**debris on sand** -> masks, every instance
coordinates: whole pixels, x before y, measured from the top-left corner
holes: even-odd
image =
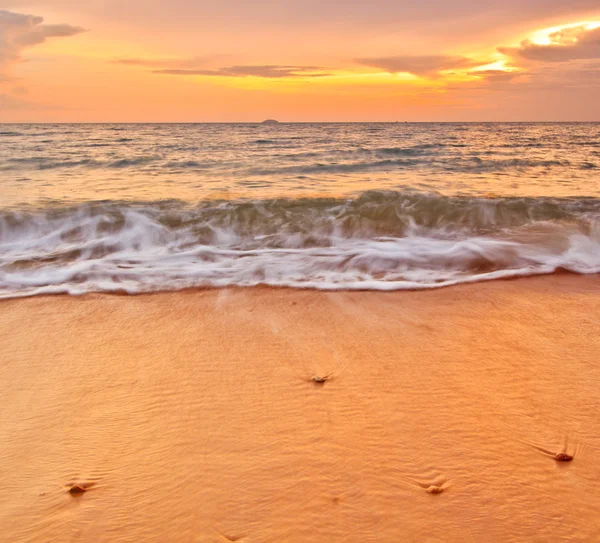
[[[555,458],[556,461],[561,462],[568,462],[572,461],[574,457],[573,456],[563,452],[559,452],[561,453],[556,453]]]
[[[93,486],[94,486],[94,483],[70,483],[66,486],[68,487],[68,491],[71,495],[76,496],[83,494]]]
[[[435,485],[430,485],[426,490],[428,493],[433,494],[440,494],[443,492],[443,488]]]

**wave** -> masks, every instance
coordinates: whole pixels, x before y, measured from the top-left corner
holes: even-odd
[[[6,209],[0,212],[0,297],[6,298],[48,293],[124,292],[136,293],[197,287],[272,285],[303,288],[395,290],[442,287],[467,282],[549,273],[562,269],[581,274],[600,273],[600,198],[492,198],[450,197],[412,192],[368,192],[350,199],[322,198],[222,201],[203,201],[193,205],[179,201],[145,202],[97,202],[74,206],[56,204],[41,208]]]
[[[522,173],[531,170],[546,172],[552,169],[566,169],[593,170],[599,168],[596,163],[588,159],[577,160],[495,156],[493,150],[477,149],[455,149],[467,145],[456,143],[425,143],[402,146],[385,146],[327,149],[305,147],[299,148],[285,144],[284,140],[258,139],[252,141],[263,149],[289,149],[289,151],[254,160],[236,154],[229,166],[235,175],[250,176],[311,175],[339,175],[366,174],[371,172],[410,171],[425,168],[433,172],[450,173],[482,174],[500,172]],[[195,148],[178,145],[172,148],[187,155],[170,158],[168,146],[161,146],[161,153],[148,149],[128,156],[125,144],[134,138],[121,138],[109,142],[102,140],[90,140],[79,145],[88,151],[76,155],[64,153],[64,158],[53,155],[43,155],[7,158],[0,163],[0,171],[5,172],[38,170],[39,171],[68,169],[93,170],[110,170],[144,168],[152,168],[155,173],[172,173],[173,169],[184,171],[212,167],[217,163],[224,164],[222,159],[206,157]],[[94,149],[114,145],[117,150],[122,143],[125,150],[122,156],[111,153],[108,158],[94,153]]]
[[[464,173],[491,173],[514,169],[519,171],[535,168],[549,169],[555,167],[568,167],[572,164],[567,160],[539,160],[514,158],[510,159],[484,159],[478,156],[470,156],[454,158],[441,157],[437,161],[428,151],[419,149],[384,148],[371,150],[351,151],[353,155],[368,154],[376,159],[350,162],[316,162],[294,166],[282,166],[275,168],[253,168],[248,171],[253,175],[306,174],[319,174],[323,173],[338,174],[345,174],[408,169],[422,167],[425,163],[429,167],[447,172]],[[384,158],[388,156],[402,156],[407,158]],[[587,165],[583,164],[580,169],[590,169]],[[427,156],[425,160],[421,158]]]
[[[161,160],[161,157],[155,156],[141,156],[130,158],[124,158],[108,161],[101,161],[89,158],[85,158],[78,160],[62,160],[58,161],[43,157],[13,158],[8,159],[5,165],[0,166],[0,171],[26,170],[30,169],[45,170],[50,170],[66,168],[75,168],[79,167],[98,168],[119,169],[144,165]],[[102,144],[93,144],[97,146]]]

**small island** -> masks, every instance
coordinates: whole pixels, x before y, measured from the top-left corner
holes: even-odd
[[[279,124],[279,121],[274,119],[269,119],[262,121],[261,125],[262,124],[266,124],[270,125]]]

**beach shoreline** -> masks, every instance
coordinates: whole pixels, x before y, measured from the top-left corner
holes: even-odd
[[[9,541],[333,541],[588,541],[600,537],[599,500],[595,489],[600,473],[596,459],[600,453],[599,384],[600,276],[553,275],[461,285],[440,289],[389,292],[305,290],[269,287],[206,289],[127,295],[40,296],[0,301],[0,531]],[[76,497],[68,493],[69,483],[93,485]],[[552,455],[562,451],[574,456],[573,462],[557,462]],[[438,496],[427,491],[433,486],[443,490]]]

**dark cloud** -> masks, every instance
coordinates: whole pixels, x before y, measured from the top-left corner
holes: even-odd
[[[400,55],[398,56],[372,58],[364,58],[356,59],[356,62],[362,65],[379,69],[393,74],[400,73],[407,73],[419,76],[431,76],[443,71],[470,68],[478,65],[482,63],[465,57],[442,55]]]
[[[314,66],[265,65],[242,65],[238,66],[230,66],[212,70],[206,69],[163,69],[153,70],[153,73],[169,75],[198,76],[245,77],[278,78],[321,77],[327,76],[332,74],[326,72],[321,68]]]
[[[500,47],[497,51],[509,56],[522,58],[527,60],[545,62],[562,62],[587,59],[600,59],[600,28],[588,30],[583,26],[571,27],[554,33],[549,36],[551,43],[544,45],[534,43],[528,40],[522,41],[519,47]]]
[[[16,13],[0,9],[0,68],[8,63],[18,61],[23,49],[43,43],[48,39],[53,38],[73,36],[85,31],[82,28],[64,24],[43,24],[44,19],[38,16]]]

